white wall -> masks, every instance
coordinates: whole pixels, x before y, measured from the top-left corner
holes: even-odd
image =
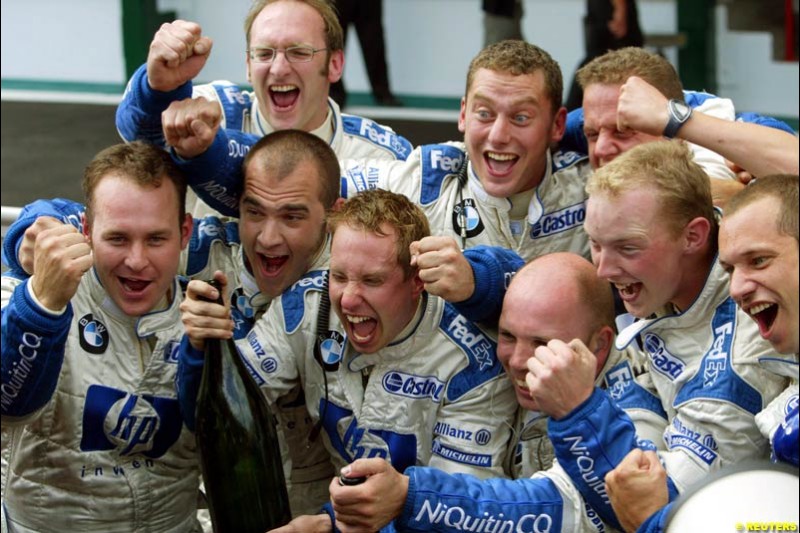
[[[481,0],[384,0],[384,24],[390,79],[393,90],[399,94],[452,97],[460,97],[463,92],[466,71],[470,60],[481,49],[483,38]],[[206,80],[223,78],[243,82],[245,78],[242,22],[249,6],[249,0],[233,0],[226,2],[224,10],[219,9],[213,1],[161,0],[161,7],[177,10],[179,16],[198,21],[215,42],[212,57],[202,75]],[[561,66],[564,73],[566,91],[575,68],[583,57],[582,19],[586,0],[524,0],[523,31],[525,38],[547,50]],[[653,33],[673,33],[676,29],[675,5],[671,0],[640,0],[640,22],[645,31]],[[370,92],[356,33],[352,27],[348,36],[345,79],[349,91]]]
[[[718,93],[732,99],[735,103],[737,109],[787,117],[797,117],[800,112],[800,104],[798,100],[798,77],[800,73],[800,66],[798,62],[777,62],[764,60],[773,54],[772,35],[767,33],[735,32],[727,30],[727,11],[718,5],[717,11]]]
[[[125,77],[121,25],[121,5],[119,1],[98,0],[63,1],[54,0],[2,0],[0,7],[0,20],[2,41],[0,62],[1,78],[100,83],[122,83]]]
[[[124,83],[120,1],[111,0],[2,0],[2,79],[29,79],[47,81],[75,81],[101,83]],[[399,94],[450,97],[461,97],[468,63],[479,49],[483,39],[480,0],[384,0],[384,18],[390,76],[393,90]],[[739,110],[749,110],[785,116],[798,116],[798,63],[772,64],[767,60],[768,36],[749,33],[726,32],[723,9],[718,7],[719,93],[734,98]],[[179,17],[199,22],[215,42],[213,53],[199,80],[224,79],[245,83],[243,20],[251,0],[160,0],[159,9],[176,11]],[[562,67],[566,89],[583,54],[582,19],[586,0],[524,0],[523,32],[526,38],[549,51]],[[640,22],[645,33],[674,33],[676,28],[675,2],[671,0],[639,0]],[[355,32],[351,29],[347,52],[345,80],[350,91],[368,92],[369,88]],[[669,52],[668,56],[675,61],[675,53]]]

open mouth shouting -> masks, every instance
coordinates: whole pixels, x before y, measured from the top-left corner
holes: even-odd
[[[757,322],[760,334],[764,339],[768,338],[772,327],[776,319],[778,311],[778,305],[771,303],[761,303],[750,306],[744,310]]]
[[[643,283],[639,282],[638,282],[624,284],[622,283],[614,283],[614,285],[617,289],[621,298],[625,302],[631,302],[635,300],[638,296],[643,288]]]
[[[264,254],[258,254],[262,275],[269,277],[274,277],[280,274],[281,270],[288,260],[288,255],[269,256]]]
[[[119,276],[118,279],[122,287],[125,294],[130,297],[137,297],[141,295],[145,292],[147,288],[151,285],[152,281]]]
[[[300,92],[298,86],[291,84],[286,84],[282,85],[274,85],[270,86],[269,93],[271,101],[274,107],[280,110],[288,110],[297,102]]]
[[[377,328],[377,320],[373,318],[365,316],[350,315],[346,315],[346,317],[350,332],[350,338],[356,345],[367,345],[375,336]]]
[[[519,158],[517,155],[506,153],[488,151],[484,153],[484,158],[487,167],[492,174],[499,175],[505,175],[511,172],[514,165]]]

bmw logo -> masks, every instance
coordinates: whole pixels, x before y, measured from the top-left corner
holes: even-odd
[[[91,313],[79,318],[79,342],[82,348],[86,351],[93,354],[101,354],[105,352],[109,343],[109,335],[106,326],[100,321],[95,319]]]
[[[452,223],[455,232],[460,235],[463,227],[468,238],[474,237],[482,232],[484,227],[476,206],[475,200],[471,198],[467,198],[455,205],[452,214]]]

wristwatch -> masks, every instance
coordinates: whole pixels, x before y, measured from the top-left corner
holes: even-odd
[[[667,138],[673,138],[686,121],[691,117],[693,109],[682,100],[672,99],[668,103],[668,108],[669,120],[662,135]]]

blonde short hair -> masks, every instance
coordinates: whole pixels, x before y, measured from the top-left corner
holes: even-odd
[[[713,239],[712,244],[716,244],[717,223],[713,204],[708,176],[698,164],[693,161],[693,157],[688,147],[682,141],[671,141],[663,140],[639,145],[616,158],[610,163],[595,171],[587,182],[586,190],[589,195],[603,194],[614,197],[635,189],[648,188],[655,189],[659,197],[661,214],[665,223],[675,235],[679,234],[690,221],[698,217],[706,218],[711,225]]]
[[[403,269],[406,280],[416,273],[416,268],[412,268],[410,263],[411,257],[409,248],[411,243],[430,235],[429,223],[423,211],[405,196],[380,189],[375,189],[362,192],[347,200],[339,210],[331,212],[328,217],[329,230],[333,235],[340,225],[346,225],[352,228],[369,231],[381,236],[386,236],[385,226],[395,229],[397,240],[396,244],[398,263]]]
[[[638,76],[660,91],[666,98],[683,100],[683,88],[678,74],[673,66],[664,58],[641,48],[633,47],[628,47],[611,51],[593,60],[577,71],[576,79],[584,92],[588,86],[596,84],[622,85],[631,76]]]

